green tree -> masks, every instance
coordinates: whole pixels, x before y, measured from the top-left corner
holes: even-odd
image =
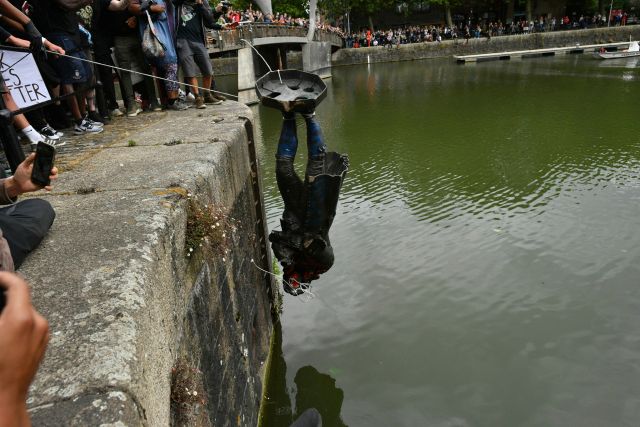
[[[439,6],[443,7],[444,11],[445,19],[446,23],[449,27],[453,26],[452,15],[452,8],[459,7],[467,3],[467,7],[469,4],[469,2],[465,2],[462,0],[429,0],[430,4]]]

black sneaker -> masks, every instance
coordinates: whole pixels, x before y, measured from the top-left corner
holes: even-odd
[[[96,112],[98,111],[89,111],[85,117],[85,120],[87,120],[93,124],[94,126],[103,127],[104,125],[102,117]]]

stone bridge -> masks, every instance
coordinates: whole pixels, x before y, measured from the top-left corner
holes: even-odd
[[[304,44],[308,43],[308,29],[304,27],[295,27],[279,25],[259,24],[255,24],[243,25],[231,30],[212,31],[213,38],[209,47],[210,53],[217,53],[238,50],[247,46],[241,40],[249,40],[254,46],[259,46],[283,44]],[[332,50],[336,50],[343,47],[343,40],[338,34],[324,30],[316,29],[312,42],[325,42],[331,45]]]
[[[209,52],[212,57],[226,53],[237,55],[238,67],[238,91],[239,101],[245,103],[251,103],[256,101],[254,90],[256,78],[265,74],[270,69],[287,69],[287,52],[302,51],[302,70],[328,78],[331,74],[331,54],[343,46],[343,40],[338,34],[324,30],[316,29],[312,38],[308,38],[308,29],[303,27],[291,27],[280,25],[250,24],[240,26],[231,30],[212,31],[210,39]],[[251,43],[255,49],[251,48],[247,42]]]

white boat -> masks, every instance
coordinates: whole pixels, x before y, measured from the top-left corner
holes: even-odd
[[[596,58],[603,59],[613,59],[626,58],[640,56],[640,47],[638,41],[634,41],[630,43],[630,44],[628,49],[620,51],[612,52],[603,51],[604,49],[599,52],[595,52],[594,55]]]

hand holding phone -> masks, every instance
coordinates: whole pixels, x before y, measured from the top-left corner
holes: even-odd
[[[31,176],[31,181],[36,184],[42,186],[46,186],[50,185],[50,177],[53,168],[56,152],[55,147],[44,142],[38,142],[36,150],[36,155]]]

